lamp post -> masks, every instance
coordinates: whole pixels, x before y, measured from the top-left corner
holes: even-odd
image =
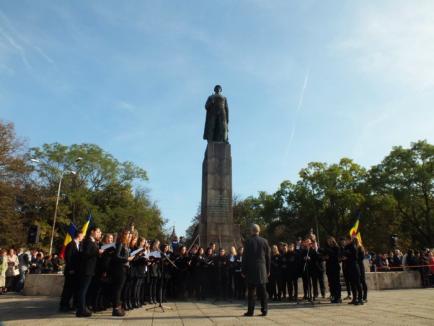
[[[62,170],[61,173],[58,185],[56,200],[54,214],[52,228],[51,236],[50,240],[49,255],[53,254],[52,253],[52,250],[54,237],[55,227],[56,225],[58,208],[60,196],[61,187],[64,175],[68,173],[75,175],[77,171],[69,170]],[[39,163],[39,159],[31,159],[31,161],[35,163]],[[82,157],[78,157],[75,161],[77,163],[82,160]]]
[[[53,254],[52,253],[52,251],[54,236],[55,228],[57,217],[58,206],[60,197],[61,184],[62,184],[63,177],[65,174],[66,173],[70,173],[75,175],[76,173],[75,171],[65,170],[64,169],[61,173],[60,179],[59,181],[56,199],[55,209],[54,214],[52,228],[50,243],[49,251],[49,255]]]

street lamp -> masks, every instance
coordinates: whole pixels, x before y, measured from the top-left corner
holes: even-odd
[[[61,173],[61,174],[58,186],[56,201],[54,214],[52,228],[50,243],[49,251],[49,255],[53,254],[52,253],[53,242],[54,236],[55,228],[57,217],[58,206],[60,197],[60,193],[62,181],[65,174],[71,174],[75,175],[76,173],[76,171],[68,170],[63,170]]]
[[[76,175],[77,173],[76,171],[70,170],[62,170],[61,173],[58,185],[56,200],[54,215],[53,220],[51,236],[50,240],[49,255],[51,255],[52,251],[54,236],[55,229],[57,218],[58,207],[60,196],[61,187],[64,175],[67,174],[71,174]],[[77,163],[79,162],[84,159],[81,157],[77,157],[75,161]],[[33,158],[29,160],[35,163],[41,162],[37,159],[33,159]]]

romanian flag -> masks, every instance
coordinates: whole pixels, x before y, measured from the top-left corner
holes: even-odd
[[[351,237],[357,237],[358,240],[361,245],[362,241],[361,235],[358,229],[359,227],[359,218],[358,218],[354,225],[350,230],[349,233]]]
[[[87,220],[86,222],[83,226],[81,230],[81,232],[84,233],[82,234],[86,236],[88,228],[90,224],[91,219],[92,217],[90,213],[89,214],[88,218],[87,216]]]
[[[59,254],[59,256],[62,260],[64,257],[66,247],[73,239],[78,231],[76,227],[73,223],[70,223],[69,227],[68,228],[62,248]]]

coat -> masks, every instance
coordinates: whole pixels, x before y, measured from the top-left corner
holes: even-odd
[[[5,287],[6,281],[6,271],[8,268],[7,257],[6,255],[0,257],[0,288]]]
[[[213,132],[213,123],[212,118],[218,113],[222,114],[222,119],[227,126],[220,126],[220,128],[227,128],[229,121],[229,110],[226,97],[225,97],[220,94],[215,94],[210,96],[209,96],[205,105],[206,113],[206,119],[204,131],[203,139],[210,141],[214,141],[214,139],[208,139],[210,135],[210,132]],[[226,139],[221,139],[218,141],[226,141]],[[222,132],[220,136],[224,136]]]
[[[65,265],[64,274],[67,275],[77,274],[79,269],[80,264],[79,263],[79,251],[77,247],[76,243],[73,239],[73,241],[69,242],[65,249]]]
[[[80,276],[95,276],[96,265],[99,257],[99,249],[97,243],[87,236],[82,242],[80,249]]]
[[[255,235],[246,241],[245,248],[242,261],[242,272],[245,276],[248,284],[255,284],[255,285],[268,283],[268,276],[270,272],[270,265],[271,261],[270,254],[270,248],[267,240],[259,236]]]

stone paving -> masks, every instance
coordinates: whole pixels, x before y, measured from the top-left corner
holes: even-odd
[[[303,303],[298,305],[290,303],[271,303],[268,316],[243,317],[246,307],[243,302],[226,303],[198,302],[178,302],[166,304],[174,309],[166,312],[152,311],[147,311],[146,307],[128,312],[124,318],[118,318],[112,317],[109,311],[94,314],[91,318],[76,318],[72,313],[68,314],[57,313],[57,299],[44,297],[29,297],[13,295],[0,295],[0,325],[41,325],[45,326],[58,325],[102,325],[106,326],[115,325],[195,325],[203,326],[212,325],[378,325],[434,325],[434,289],[416,289],[409,290],[370,291],[369,296],[369,302],[363,306],[356,306],[344,304],[338,305],[332,305],[324,301],[314,305]],[[255,314],[260,312],[258,308]]]

